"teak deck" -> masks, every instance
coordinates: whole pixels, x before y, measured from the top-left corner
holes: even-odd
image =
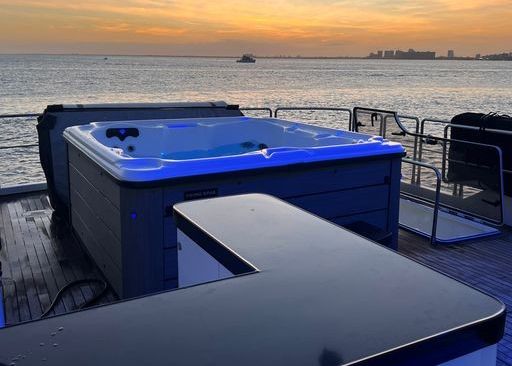
[[[46,193],[42,192],[19,196],[5,197],[0,200],[0,239],[1,243],[0,258],[3,269],[3,287],[6,324],[12,324],[39,318],[48,307],[60,288],[72,281],[85,278],[103,278],[101,273],[65,226],[54,221]],[[508,307],[512,307],[512,232],[506,230],[501,236],[457,245],[431,247],[427,240],[411,233],[401,230],[399,237],[399,252],[478,288],[501,299]],[[81,286],[66,292],[50,315],[73,311],[100,290],[94,286]],[[505,336],[498,346],[498,365],[512,365],[512,316],[508,316]],[[115,294],[110,290],[97,304],[105,304],[116,300]]]
[[[90,260],[65,225],[56,223],[52,218],[52,211],[46,193],[37,193],[28,195],[3,198],[0,202],[0,238],[1,244],[0,257],[3,273],[2,281],[3,287],[6,325],[40,318],[41,314],[47,309],[59,290],[68,283],[79,279],[90,278],[104,279],[102,274]],[[94,296],[99,286],[86,286],[74,287],[64,293],[62,299],[49,315],[64,313],[77,309],[80,305]],[[114,294],[110,291],[97,303],[107,303],[115,300]]]

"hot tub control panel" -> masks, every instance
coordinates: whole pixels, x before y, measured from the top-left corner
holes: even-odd
[[[140,133],[139,132],[138,128],[108,128],[106,131],[106,137],[108,138],[117,137],[120,141],[124,141],[127,137],[138,137]]]

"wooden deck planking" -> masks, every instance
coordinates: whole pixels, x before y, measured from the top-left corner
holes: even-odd
[[[2,245],[0,252],[4,279],[12,278],[16,284],[16,295],[12,285],[6,280],[4,287],[4,297],[6,323],[11,324],[39,318],[44,310],[46,310],[61,288],[71,281],[86,278],[104,278],[96,266],[91,262],[82,248],[76,241],[66,226],[52,220],[52,211],[45,193],[37,193],[15,197],[7,197],[0,201],[0,238]],[[73,310],[98,293],[99,289],[93,285],[86,285],[66,291],[51,315],[65,313]],[[116,300],[116,296],[110,290],[98,303],[108,303]]]
[[[510,230],[504,229],[500,236],[454,245],[441,245],[431,246],[427,240],[409,232],[401,230],[399,237],[399,252],[431,267],[456,278],[500,299],[506,305],[508,309],[512,309],[512,234]],[[505,334],[498,346],[498,366],[512,366],[512,314],[508,313]]]

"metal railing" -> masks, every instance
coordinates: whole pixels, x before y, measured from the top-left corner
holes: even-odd
[[[5,186],[0,183],[0,196],[10,195],[22,193],[36,191],[44,190],[47,184],[39,182],[35,183],[27,183],[11,185]],[[21,114],[4,114],[0,115],[0,123],[8,120],[19,119],[24,119],[23,123],[28,123],[30,118],[30,122],[41,115],[37,113],[23,113]],[[31,149],[39,146],[37,141],[33,143],[27,143],[15,144],[11,143],[4,145],[0,145],[0,153],[7,150],[20,149],[29,149],[25,153],[33,154],[34,152],[30,150]],[[34,130],[34,136],[38,136],[37,135]]]
[[[347,108],[325,107],[277,107],[274,111],[274,118],[278,118],[278,112],[281,111],[326,111],[343,112],[348,114],[348,128],[349,132],[352,128],[353,113],[351,109]]]
[[[407,158],[403,158],[402,162],[413,165],[433,170],[436,176],[436,181],[435,198],[433,202],[425,199],[422,196],[421,200],[433,204],[433,220],[430,240],[431,246],[436,244],[437,227],[439,208],[440,204],[441,184],[441,172],[435,167],[429,164],[417,161],[412,160]],[[419,197],[411,195],[407,193],[401,192],[401,195],[409,197],[415,199]]]
[[[272,118],[274,113],[272,109],[267,107],[243,107],[238,109],[241,111],[262,111],[269,113],[269,117]]]
[[[477,131],[483,130],[487,132],[499,135],[512,136],[512,131],[500,130],[487,128],[481,129],[480,127],[455,124],[452,124],[451,121],[439,119],[434,119],[426,118],[421,121],[421,131],[425,132],[424,131],[427,123],[435,123],[443,125],[443,138],[452,141],[451,134],[448,133],[450,129],[459,129]],[[504,175],[512,175],[512,170],[501,167],[502,171]],[[420,149],[420,154],[422,153],[422,149]],[[431,136],[430,134],[426,136]],[[462,189],[462,187],[459,188]]]
[[[428,152],[432,154],[441,154],[441,176],[442,182],[447,183],[454,184],[452,196],[456,196],[457,184],[451,182],[447,177],[447,162],[463,164],[467,164],[467,162],[457,161],[450,159],[447,153],[447,145],[454,142],[479,149],[495,152],[496,160],[499,167],[499,192],[500,211],[496,219],[490,218],[476,212],[471,212],[464,208],[455,206],[444,202],[439,202],[440,205],[448,209],[461,212],[495,225],[501,225],[503,222],[503,170],[501,153],[501,149],[497,146],[461,140],[455,140],[443,137],[424,134],[425,122],[439,122],[446,123],[446,121],[433,119],[422,119],[418,126],[419,118],[407,115],[405,119],[411,119],[416,122],[414,132],[408,129],[402,122],[397,112],[385,110],[369,108],[355,107],[353,113],[354,129],[359,132],[361,127],[366,127],[360,120],[359,115],[371,115],[371,122],[381,121],[379,130],[382,136],[386,137],[390,119],[395,122],[399,132],[393,134],[397,136],[409,136],[415,139],[413,153],[413,160],[418,162],[424,164],[424,153]],[[413,165],[411,176],[411,184],[420,185],[422,180],[421,173],[422,164],[418,164],[415,170]],[[443,148],[441,152],[430,149],[426,149],[423,145],[439,145]],[[418,196],[418,200],[425,197]],[[376,128],[373,123],[372,127]],[[460,183],[458,188],[461,189]]]
[[[6,119],[21,118],[26,118],[39,117],[40,115],[41,114],[29,113],[27,114],[8,114],[0,115],[0,120]],[[24,148],[37,147],[39,143],[34,143],[32,144],[11,145],[4,146],[0,146],[0,150],[19,148]]]
[[[417,161],[422,161],[418,156],[419,137],[410,135],[413,139],[413,144],[414,145],[410,146],[403,144],[406,147],[412,147],[412,160]],[[401,115],[397,114],[396,117],[400,120],[410,120],[415,122],[414,131],[415,135],[419,133],[420,120],[417,116]],[[421,180],[421,169],[416,165],[412,165],[411,183],[418,183],[418,185]],[[388,119],[393,116],[387,115],[384,118],[383,137],[387,139],[387,131]],[[400,136],[404,137],[408,136],[407,131],[402,130],[399,125],[400,131],[398,132],[392,132],[391,135],[394,136]],[[392,140],[395,137],[391,137]]]
[[[468,126],[449,123],[447,123],[444,127],[444,132],[443,136],[444,138],[448,138],[448,130],[453,128],[460,129],[478,131],[482,130],[481,129],[481,128],[473,126]],[[494,133],[492,134],[511,136],[512,138],[512,131],[501,130],[491,129],[485,128],[484,131],[490,133]],[[512,174],[512,170],[507,170],[509,169],[502,168],[503,173],[508,174]]]
[[[267,107],[241,107],[242,111],[256,111],[264,112],[270,117],[278,118],[283,111],[327,111],[343,113],[347,116],[348,120],[347,130],[359,132],[364,125],[360,118],[363,115],[370,116],[370,122],[379,128],[376,132],[385,138],[408,140],[403,142],[405,147],[412,148],[406,163],[411,164],[411,184],[421,184],[422,178],[422,168],[431,169],[436,166],[427,164],[423,161],[425,153],[430,153],[430,145],[439,145],[443,148],[440,173],[442,182],[447,182],[446,175],[447,167],[446,144],[452,142],[448,135],[449,129],[458,128],[479,129],[466,126],[452,125],[449,121],[438,119],[431,119],[427,118],[420,120],[417,116],[401,115],[394,111],[357,107],[353,108],[321,107],[293,106],[295,107],[278,107],[273,110]],[[444,125],[443,136],[436,136],[426,133],[425,129],[428,123],[440,123]],[[41,115],[36,113],[28,113],[24,114],[8,114],[0,115],[0,121],[15,118],[33,118]],[[37,147],[38,143],[25,143],[23,144],[12,144],[0,146],[0,152],[9,149],[30,148]],[[476,146],[494,148],[500,150],[496,146],[464,141],[462,142]],[[454,185],[453,194],[461,194],[462,186]],[[504,132],[500,130],[487,130],[491,132],[511,134],[512,132]],[[411,127],[406,126],[406,121],[412,122]],[[507,174],[512,173],[512,171],[502,170]],[[24,191],[31,188],[25,185]],[[35,186],[39,190],[41,184]],[[417,164],[410,163],[412,161],[417,162]],[[436,172],[436,178],[439,168]]]

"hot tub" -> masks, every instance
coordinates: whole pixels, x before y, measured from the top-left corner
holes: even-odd
[[[404,153],[403,146],[378,137],[275,119],[259,119],[244,117],[140,121],[100,122],[67,128],[64,133],[68,146],[71,212],[72,227],[121,297],[130,297],[177,286],[177,249],[179,245],[171,215],[174,203],[193,199],[253,192],[272,194],[336,223],[356,228],[372,228],[373,232],[380,232],[385,244],[396,248],[399,198],[400,160]]]

